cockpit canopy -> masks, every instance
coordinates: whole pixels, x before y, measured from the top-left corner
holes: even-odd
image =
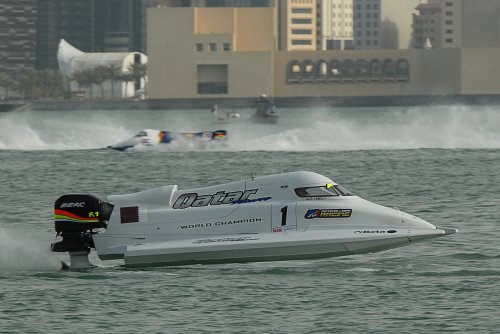
[[[321,197],[344,196],[354,196],[354,194],[345,188],[339,185],[327,184],[324,186],[320,186],[306,187],[296,188],[294,189],[297,196],[302,197]]]

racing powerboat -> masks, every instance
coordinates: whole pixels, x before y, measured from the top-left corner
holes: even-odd
[[[177,185],[169,185],[136,193],[120,195],[110,195],[103,201],[91,195],[71,194],[62,196],[54,202],[55,231],[62,239],[52,244],[52,252],[69,252],[72,270],[91,267],[87,256],[94,247],[100,260],[123,259],[125,267],[138,267],[284,260],[321,258],[382,251],[426,239],[457,233],[455,228],[439,228],[422,219],[394,208],[385,207],[360,198],[329,178],[313,172],[298,171],[267,176],[253,177],[240,181],[194,189],[180,190]]]
[[[178,143],[182,145],[188,145],[193,144],[197,147],[204,147],[210,143],[227,141],[227,131],[225,130],[194,132],[174,132],[151,129],[144,129],[134,136],[134,137],[116,144],[108,146],[108,148],[123,151],[134,149],[141,149],[155,147],[165,144]]]

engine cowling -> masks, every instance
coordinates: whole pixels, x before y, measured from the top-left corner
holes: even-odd
[[[91,248],[95,248],[92,236],[95,233],[93,229],[107,227],[107,222],[113,210],[113,205],[103,201],[92,195],[78,194],[69,194],[59,197],[56,201],[54,207],[54,212],[55,230],[57,234],[62,236],[62,241],[57,242],[52,244],[51,250],[55,252],[74,252],[85,251],[89,252]]]

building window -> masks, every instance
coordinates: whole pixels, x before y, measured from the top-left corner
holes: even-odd
[[[292,13],[301,14],[308,14],[312,13],[312,8],[292,8]]]
[[[446,11],[446,15],[448,16],[452,16],[453,14],[453,12],[451,11]]]
[[[312,24],[312,19],[292,19],[292,24]]]
[[[308,35],[312,34],[312,30],[310,29],[292,29],[292,34],[303,35]]]
[[[228,94],[228,65],[197,65],[197,90],[198,94]]]
[[[209,50],[213,52],[216,51],[217,51],[217,44],[215,43],[210,43],[209,46]]]
[[[453,34],[453,30],[452,29],[448,29],[444,31],[448,34]]]
[[[312,41],[310,40],[292,40],[292,45],[312,45]]]
[[[453,39],[449,38],[448,38],[444,40],[446,41],[444,42],[449,43],[453,43]]]
[[[231,51],[231,44],[229,43],[223,43],[223,50],[226,51]]]
[[[453,21],[452,20],[449,20],[445,21],[445,24],[448,25],[452,25],[453,23]]]
[[[453,6],[453,2],[446,2],[445,6],[446,4],[446,7],[452,7]]]
[[[201,43],[196,43],[196,51],[198,52],[202,52],[203,50],[203,44]]]

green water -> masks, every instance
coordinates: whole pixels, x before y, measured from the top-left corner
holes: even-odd
[[[443,332],[462,333],[495,333],[499,327],[500,263],[499,245],[500,173],[500,109],[446,106],[408,109],[348,109],[280,110],[282,117],[277,127],[246,124],[218,124],[207,111],[74,112],[10,113],[0,116],[0,333],[415,333]],[[67,257],[48,253],[48,248],[55,236],[51,221],[54,200],[61,194],[70,192],[91,193],[103,198],[107,195],[134,192],[168,184],[178,184],[180,188],[196,187],[243,179],[252,174],[261,175],[294,170],[310,170],[330,177],[365,199],[412,213],[438,226],[457,227],[460,233],[383,252],[319,260],[194,266],[132,270],[123,269],[121,261],[101,262],[93,252],[90,259],[99,268],[85,272],[60,272],[58,261]],[[216,150],[168,149],[124,153],[99,149],[147,127],[157,128],[164,129],[200,130],[220,128],[229,130],[229,145]]]

